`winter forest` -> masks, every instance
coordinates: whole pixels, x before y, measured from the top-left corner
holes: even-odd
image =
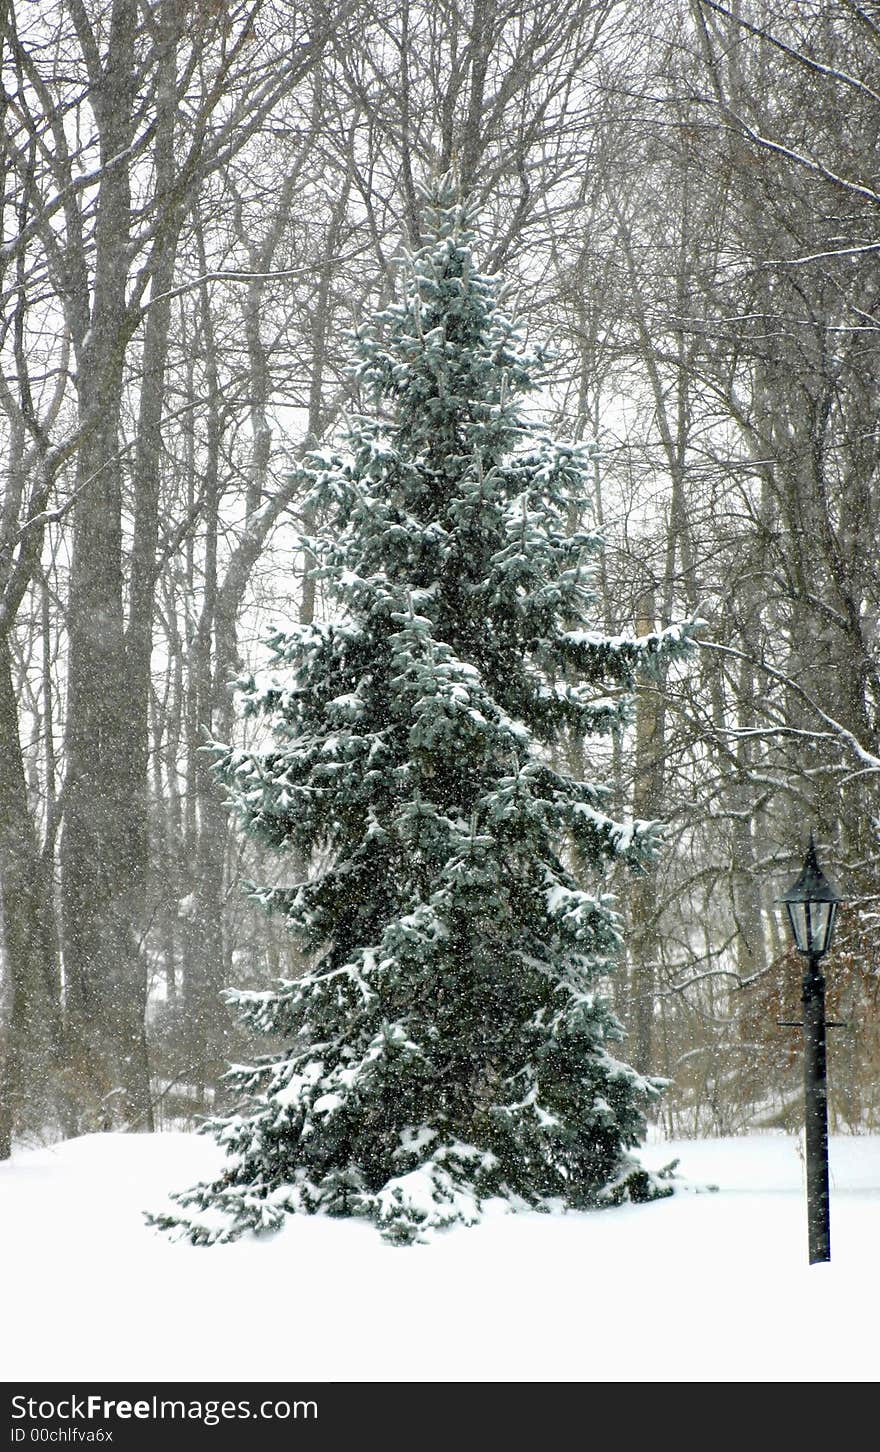
[[[442,1030],[448,1083],[470,1083],[481,1113],[508,1074],[524,1093],[489,1138],[510,1185],[527,1195],[541,1163],[544,1109],[580,1126],[579,1043],[595,1068],[589,1112],[616,1116],[606,1164],[569,1154],[579,1175],[614,1179],[617,1138],[632,1144],[651,1120],[661,1136],[724,1136],[801,1122],[800,967],[775,901],[798,870],[812,829],[823,865],[845,896],[827,981],[834,1042],[829,1117],[832,1132],[880,1132],[880,12],[856,0],[0,0],[0,1151],[88,1134],[192,1127],[235,1103],[228,1065],[254,1064],[306,1027],[329,1043],[345,1013],[357,1018],[364,1063],[383,1034],[382,1103],[426,1124],[413,1023]],[[277,1087],[284,1108],[321,1119],[300,1196],[340,1151],[329,1126],[354,1043]],[[410,1036],[372,1023],[371,990],[352,969],[337,999],[318,966],[351,967],[376,976],[364,944],[382,941],[401,973],[386,990]],[[551,1022],[547,964],[600,989],[588,1012]],[[376,1123],[389,1124],[363,1094],[345,1129],[382,1160]],[[537,1024],[554,1036],[549,1059],[517,1059],[511,1045]],[[471,1143],[433,1163],[455,1197]],[[402,699],[411,758],[382,736]],[[336,721],[319,780],[307,734]],[[498,1026],[471,1063],[472,1023]],[[333,1205],[361,1192],[341,1167]],[[533,912],[544,892],[552,939]]]

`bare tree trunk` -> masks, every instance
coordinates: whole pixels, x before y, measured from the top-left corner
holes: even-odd
[[[630,992],[634,1038],[633,1063],[640,1072],[649,1073],[653,1069],[656,969],[659,931],[656,882],[650,877],[642,877],[633,884],[630,902]],[[632,810],[635,819],[656,819],[661,808],[664,780],[665,707],[662,692],[657,684],[642,682],[637,689]],[[656,627],[656,602],[653,587],[644,590],[638,605],[637,630],[640,635],[650,634]]]
[[[127,1120],[147,1122],[150,1112],[150,1088],[144,1034],[146,971],[138,946],[141,905],[142,826],[132,799],[129,681],[123,626],[120,433],[123,359],[135,322],[127,308],[128,248],[131,202],[128,170],[108,163],[125,152],[131,139],[137,10],[134,0],[113,0],[106,65],[101,72],[95,98],[104,170],[99,189],[95,240],[94,287],[88,329],[77,337],[79,409],[85,435],[78,455],[69,602],[69,656],[66,737],[67,763],[65,814],[61,846],[63,947],[68,999],[68,1032],[72,1059],[94,1124],[105,1127],[119,1110]]]
[[[190,651],[187,723],[189,763],[188,777],[194,810],[191,821],[191,908],[184,928],[183,1001],[187,1066],[200,1104],[204,1104],[206,1087],[215,1079],[217,1052],[226,1022],[226,1012],[220,996],[225,983],[225,949],[223,925],[223,891],[227,828],[225,813],[203,747],[229,726],[228,709],[222,720],[214,716],[217,687],[222,674],[222,698],[227,700],[226,677],[233,675],[233,662],[225,656],[215,660],[212,650],[217,633],[218,541],[220,492],[220,398],[217,352],[207,288],[201,288],[201,314],[208,396],[207,423],[207,453],[202,484],[205,501],[204,601]]]
[[[0,809],[0,941],[3,947],[4,975],[9,1003],[0,1044],[0,1159],[10,1156],[13,1132],[38,1115],[51,1115],[57,1090],[61,1033],[59,984],[36,834],[28,803],[25,772],[19,742],[18,709],[10,655],[5,637],[0,636]]]

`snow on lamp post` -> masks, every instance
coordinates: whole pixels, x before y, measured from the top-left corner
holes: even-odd
[[[842,900],[820,868],[811,832],[807,855],[800,876],[779,900],[786,908],[797,951],[808,959],[802,989],[804,1049],[805,1131],[809,1257],[810,1264],[830,1260],[830,1214],[826,1069],[825,981],[819,964],[830,948],[838,905]]]

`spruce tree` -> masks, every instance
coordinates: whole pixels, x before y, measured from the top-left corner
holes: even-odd
[[[688,651],[693,624],[638,638],[609,638],[590,624],[589,564],[602,542],[571,524],[587,501],[592,462],[583,447],[550,439],[523,412],[546,369],[504,309],[500,282],[475,269],[468,216],[442,185],[427,200],[426,244],[404,259],[405,297],[356,334],[356,366],[370,410],[350,424],[339,448],[312,453],[304,467],[312,502],[327,521],[326,538],[312,540],[332,618],[278,632],[271,641],[272,670],[244,690],[245,710],[270,727],[272,744],[257,752],[218,748],[217,769],[248,832],[283,855],[297,881],[253,892],[268,909],[281,913],[310,956],[310,972],[270,990],[229,995],[247,1021],[285,1047],[227,1076],[241,1097],[241,1111],[206,1124],[230,1156],[224,1175],[174,1196],[182,1210],[150,1218],[203,1244],[278,1226],[289,1211],[369,1217],[391,1241],[410,1242],[426,1228],[476,1220],[487,1197],[502,1196],[513,1205],[595,1207],[669,1193],[629,1153],[645,1135],[645,1111],[661,1087],[615,1057],[622,1031],[600,990],[620,948],[618,920],[602,883],[605,868],[621,859],[642,871],[654,848],[656,824],[611,820],[606,787],[567,776],[552,749],[564,733],[602,737],[625,724],[636,673]],[[592,874],[589,889],[578,885],[571,863]]]

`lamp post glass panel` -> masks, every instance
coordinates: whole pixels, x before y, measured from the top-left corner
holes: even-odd
[[[830,1260],[830,1207],[828,1158],[825,982],[819,963],[830,947],[838,904],[841,900],[819,865],[812,835],[801,875],[780,900],[786,907],[796,947],[808,960],[803,979],[804,1082],[805,1086],[805,1156],[806,1160],[809,1256],[810,1263]]]

